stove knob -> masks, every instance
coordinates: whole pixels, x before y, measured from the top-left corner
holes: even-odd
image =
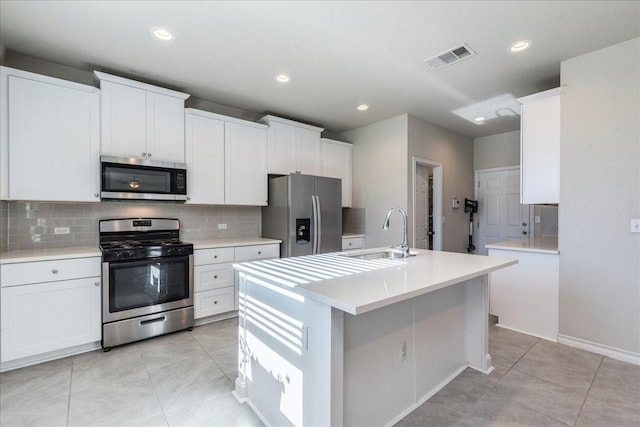
[[[118,259],[122,259],[124,255],[124,252],[118,252],[115,254],[115,258]]]
[[[177,249],[175,248],[170,248],[167,250],[167,254],[170,255],[175,255],[177,253]]]
[[[181,255],[186,253],[187,252],[187,248],[186,247],[182,247],[178,249],[178,253],[181,254]]]
[[[134,258],[135,256],[135,252],[133,251],[129,251],[128,253],[128,257],[130,258]]]

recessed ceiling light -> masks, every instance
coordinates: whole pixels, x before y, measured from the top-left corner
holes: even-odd
[[[357,106],[357,109],[360,111],[365,111],[369,109],[369,106],[365,104],[360,104],[362,105]]]
[[[152,27],[151,30],[152,35],[161,40],[166,41],[170,41],[174,40],[174,38],[173,34],[166,29],[161,27]]]
[[[275,77],[275,80],[282,83],[289,82],[291,77],[285,74],[280,74]]]
[[[508,50],[511,52],[518,52],[523,51],[531,47],[532,43],[530,40],[522,40],[514,42],[512,45],[511,44]]]

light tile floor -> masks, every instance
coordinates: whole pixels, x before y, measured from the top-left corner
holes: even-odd
[[[197,327],[192,332],[182,332],[116,348],[107,353],[96,351],[0,374],[0,426],[23,426],[262,426],[261,422],[246,405],[240,404],[230,395],[236,375],[237,341],[237,318]],[[490,327],[490,345],[495,371],[489,376],[468,369],[428,401],[402,420],[397,426],[635,426],[640,426],[640,367],[496,327]]]

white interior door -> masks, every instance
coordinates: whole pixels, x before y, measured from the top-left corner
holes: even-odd
[[[520,239],[529,235],[529,205],[520,205],[520,168],[502,168],[476,171],[476,198],[479,202],[478,211],[476,219],[474,240],[477,248],[476,254],[487,255],[485,245],[508,240]]]

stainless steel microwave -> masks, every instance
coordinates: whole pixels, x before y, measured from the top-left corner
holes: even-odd
[[[187,198],[187,179],[186,164],[143,159],[117,157],[111,156],[101,156],[101,199],[108,200],[151,200],[184,202]]]

